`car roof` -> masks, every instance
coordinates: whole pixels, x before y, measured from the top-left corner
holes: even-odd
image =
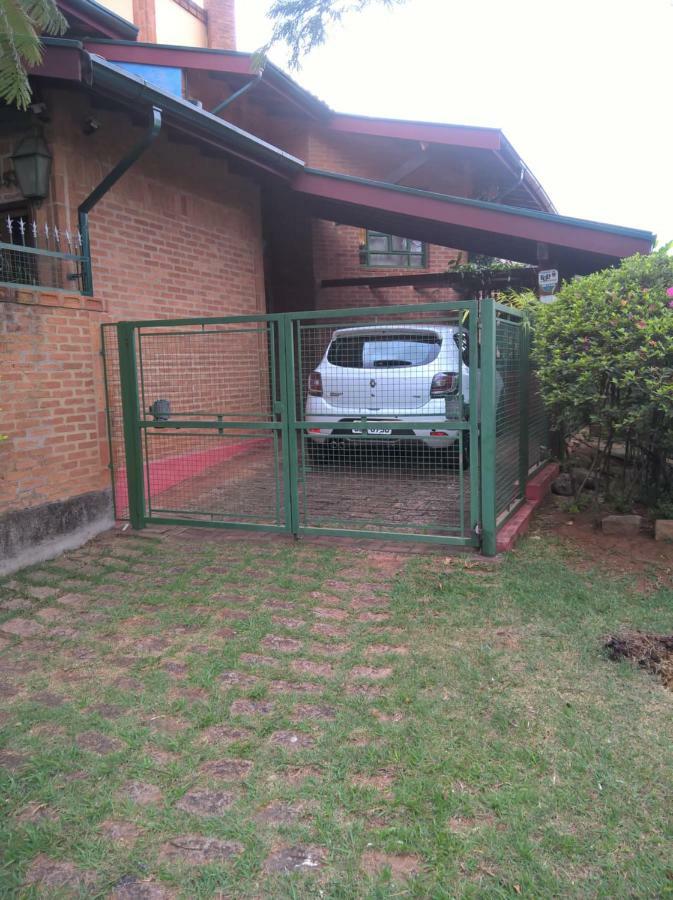
[[[453,326],[443,325],[435,325],[431,323],[425,324],[408,324],[401,322],[399,323],[391,323],[384,325],[357,326],[337,329],[332,333],[332,339],[345,334],[369,334],[378,332],[383,333],[390,332],[394,333],[415,332],[433,332],[444,335],[453,334],[458,328],[457,324]]]

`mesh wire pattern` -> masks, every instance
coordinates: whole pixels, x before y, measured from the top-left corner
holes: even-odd
[[[346,318],[299,319],[294,322],[295,420],[306,424],[298,429],[299,458],[298,493],[300,523],[308,527],[374,531],[466,535],[470,529],[470,486],[466,463],[468,457],[469,373],[461,358],[461,339],[468,333],[457,309],[433,314],[384,310],[378,315],[353,312]],[[440,376],[450,376],[450,383],[441,383]]]
[[[145,518],[215,524],[375,533],[440,536],[473,544],[479,519],[481,465],[495,465],[496,512],[502,519],[522,497],[526,471],[532,471],[546,459],[548,443],[546,417],[534,373],[525,365],[528,349],[519,315],[499,314],[496,323],[496,380],[497,384],[495,462],[482,459],[477,421],[480,390],[477,303],[438,310],[385,308],[334,314],[293,314],[241,319],[146,323],[133,329],[140,443]],[[122,382],[116,325],[104,325],[103,334],[110,455],[117,518],[129,518]]]

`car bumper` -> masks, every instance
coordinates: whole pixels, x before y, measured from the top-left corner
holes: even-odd
[[[392,422],[399,426],[405,423],[405,418],[369,419],[367,428],[361,428],[359,420],[337,417],[320,417],[308,416],[306,420],[314,424],[306,430],[307,438],[317,444],[354,443],[372,444],[385,446],[400,445],[419,442],[430,448],[450,447],[458,441],[460,436],[460,430],[450,430],[445,427],[445,420],[439,418],[435,424],[431,420],[424,428],[386,428],[387,424]]]

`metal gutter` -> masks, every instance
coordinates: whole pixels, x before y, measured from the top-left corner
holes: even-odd
[[[222,151],[228,151],[254,162],[258,160],[268,164],[267,168],[276,174],[292,174],[304,168],[304,162],[269,143],[202,109],[187,101],[158,89],[138,76],[94,55],[89,54],[92,74],[91,87],[121,97],[135,105],[141,101],[160,108],[166,116],[171,118],[171,124],[184,127],[189,133],[197,137],[201,134],[218,141]]]
[[[88,216],[90,211],[138,159],[158,137],[162,123],[162,114],[160,109],[156,106],[151,109],[151,121],[147,132],[141,139],[113,168],[78,207],[78,222],[82,243],[82,254],[88,261],[83,274],[83,282],[82,289],[84,294],[89,296],[93,295],[93,281],[90,260],[90,248],[88,222]]]
[[[85,50],[81,42],[70,39],[44,38],[43,44],[57,52],[72,51],[72,58],[79,64],[69,67],[67,75],[53,74],[49,69],[49,53],[45,54],[41,69],[44,77],[62,77],[82,83],[90,90],[99,91],[134,106],[141,104],[158,107],[170,120],[167,124],[217,147],[221,150],[260,166],[273,174],[288,177],[303,169],[305,164],[302,160],[250,133],[181,98],[155,87],[137,75]],[[41,75],[39,68],[34,74]]]
[[[547,207],[547,211],[556,214],[557,212],[556,207],[545,190],[542,185],[513,146],[502,132],[502,147],[498,155],[506,166],[515,173],[517,166],[523,168],[524,172],[523,186],[538,202]],[[508,155],[514,158],[514,168],[504,159]]]
[[[93,52],[102,51],[102,47],[117,47],[126,50],[125,57],[132,53],[134,61],[141,62],[142,51],[157,55],[174,54],[180,58],[180,67],[190,68],[189,57],[200,62],[208,58],[223,61],[229,59],[237,63],[230,68],[205,65],[194,65],[193,68],[250,75],[256,74],[253,64],[253,54],[234,51],[134,41],[107,39],[93,39],[87,43],[95,45]],[[281,69],[271,62],[267,62],[264,68],[264,82],[267,86],[302,108],[315,118],[326,119],[334,114],[326,103],[299,85]],[[109,53],[106,49],[106,58]]]
[[[603,223],[518,207],[509,206],[497,203],[436,193],[398,185],[313,168],[305,167],[303,173],[333,180],[386,190],[390,192],[410,195],[418,198],[444,202],[467,207],[560,225],[564,225],[603,232],[650,242],[652,246],[656,239],[655,235],[648,231]]]

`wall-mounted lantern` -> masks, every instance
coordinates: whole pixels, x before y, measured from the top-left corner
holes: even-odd
[[[48,196],[52,161],[52,157],[41,130],[39,126],[35,126],[32,131],[21,140],[16,147],[11,157],[17,184],[23,195],[26,199],[38,204]]]

